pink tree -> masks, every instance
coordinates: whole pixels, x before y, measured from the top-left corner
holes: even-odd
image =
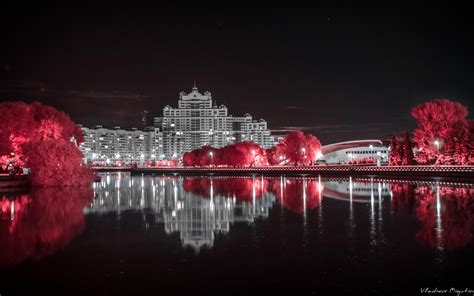
[[[412,165],[414,162],[414,158],[413,147],[411,141],[409,132],[407,131],[405,135],[405,139],[403,143],[401,148],[402,152],[402,165]]]
[[[294,131],[286,134],[282,141],[276,145],[276,149],[274,153],[273,158],[283,156],[287,163],[296,165],[300,164],[307,165],[313,161],[317,159],[318,154],[320,153],[321,143],[315,136],[310,134],[306,135],[301,131]]]
[[[195,154],[192,150],[191,152],[187,152],[183,154],[183,165],[186,166],[195,166],[196,164],[196,152]]]
[[[225,164],[233,166],[253,166],[268,165],[268,159],[266,155],[266,151],[257,144],[249,141],[245,141],[230,145],[223,148],[220,156],[226,159]]]
[[[0,129],[0,160],[3,168],[6,161],[11,161],[14,157],[15,164],[26,167],[31,168],[30,177],[33,185],[87,185],[92,181],[92,173],[81,165],[82,155],[78,147],[83,138],[82,132],[65,113],[39,103],[28,104],[20,102],[0,103],[0,111],[2,115],[2,125]]]
[[[417,106],[412,109],[412,116],[419,122],[414,133],[414,140],[418,149],[418,153],[416,157],[417,162],[422,163],[428,163],[449,164],[453,163],[462,164],[462,159],[470,158],[465,151],[468,151],[469,139],[472,135],[469,136],[469,126],[466,118],[468,113],[467,108],[459,103],[445,99],[439,99],[433,101],[427,102]],[[458,150],[463,156],[457,156],[458,162],[453,157],[456,144],[459,146]],[[467,147],[462,149],[459,147]]]

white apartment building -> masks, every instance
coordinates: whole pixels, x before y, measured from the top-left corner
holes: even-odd
[[[100,125],[97,125],[91,128],[81,127],[84,134],[84,142],[80,145],[80,149],[83,153],[85,162],[92,162],[103,161],[107,163],[112,163],[116,161],[123,161],[127,163],[134,161],[141,163],[147,160],[158,160],[163,159],[162,140],[162,135],[158,128],[152,127],[147,127],[144,131],[134,128],[127,130],[117,127],[110,129],[105,128]]]
[[[177,109],[168,105],[163,108],[163,117],[156,117],[154,120],[155,127],[163,131],[163,152],[166,158],[170,158],[181,157],[184,153],[207,145],[215,147],[222,147],[236,142],[245,141],[252,141],[265,148],[271,147],[274,143],[274,139],[267,127],[266,121],[262,119],[258,121],[253,119],[251,115],[247,114],[242,117],[234,117],[228,113],[227,107],[223,105],[217,106],[216,102],[212,100],[212,94],[209,92],[200,93],[195,84],[190,93],[182,92],[179,94],[178,105]]]

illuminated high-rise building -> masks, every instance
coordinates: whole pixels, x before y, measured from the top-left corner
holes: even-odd
[[[241,117],[236,117],[229,115],[227,107],[223,105],[217,105],[210,92],[200,93],[195,83],[190,93],[182,92],[179,95],[178,104],[177,108],[168,105],[163,108],[163,117],[155,117],[154,121],[155,127],[159,128],[163,133],[163,152],[166,158],[180,157],[186,152],[205,146],[222,147],[236,142],[245,141],[252,141],[265,148],[271,147],[274,143],[274,139],[267,127],[267,123],[264,119],[254,120],[251,115],[247,114]]]

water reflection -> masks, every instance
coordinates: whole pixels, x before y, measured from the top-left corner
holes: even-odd
[[[16,264],[28,259],[36,260],[54,253],[68,245],[72,239],[81,233],[85,227],[83,209],[91,200],[93,195],[91,188],[78,188],[65,187],[61,188],[36,188],[29,192],[16,192],[0,193],[0,265],[9,265]]]
[[[252,223],[255,219],[268,217],[269,211],[273,204],[274,197],[265,193],[268,187],[268,181],[261,178],[244,179],[240,178],[216,178],[198,177],[194,178],[170,177],[144,177],[128,180],[119,174],[115,177],[119,185],[124,182],[129,185],[127,190],[117,190],[117,186],[106,181],[94,186],[96,197],[90,208],[86,209],[85,213],[100,213],[115,212],[119,213],[126,210],[143,210],[150,209],[154,215],[156,223],[163,223],[166,233],[171,234],[178,231],[183,246],[190,246],[198,252],[203,247],[213,247],[216,232],[225,234],[229,232],[231,224],[239,222]]]
[[[182,247],[191,247],[198,253],[203,247],[210,248],[214,246],[217,234],[228,234],[234,223],[245,223],[251,225],[250,231],[255,231],[255,220],[265,221],[273,215],[278,217],[282,244],[287,244],[286,229],[294,229],[294,223],[300,223],[302,237],[300,243],[306,253],[311,247],[313,232],[323,239],[331,239],[341,225],[346,225],[343,236],[338,236],[342,243],[350,242],[353,251],[357,242],[366,246],[369,253],[377,253],[390,241],[392,232],[413,232],[413,242],[441,253],[463,248],[471,243],[474,224],[474,190],[470,184],[450,184],[430,182],[395,182],[370,178],[359,178],[287,177],[283,176],[273,177],[254,176],[246,177],[230,177],[132,176],[124,173],[113,173],[105,175],[101,182],[93,184],[93,188],[60,188],[36,189],[31,192],[7,193],[0,195],[0,264],[15,264],[28,259],[38,259],[62,249],[85,229],[84,214],[99,217],[112,213],[120,223],[124,213],[146,215],[152,215],[156,224],[169,235],[178,233]],[[398,219],[399,223],[407,219],[416,220],[419,226],[415,229],[398,227],[394,231],[392,222]],[[145,230],[151,227],[147,221]],[[254,239],[263,239],[253,234]]]
[[[418,207],[416,213],[418,220],[420,221],[421,227],[416,236],[418,241],[423,245],[434,249],[450,251],[462,248],[472,241],[472,233],[474,226],[474,189],[470,188],[455,188],[443,187],[437,186],[421,186],[416,190],[416,197],[418,201]]]

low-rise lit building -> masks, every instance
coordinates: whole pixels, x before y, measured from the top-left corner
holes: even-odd
[[[351,141],[341,142],[323,146],[321,149],[322,155],[318,161],[330,164],[343,164],[354,163],[372,160],[377,164],[387,163],[390,151],[389,147],[383,144],[383,142],[379,140],[357,140]]]
[[[148,127],[143,130],[139,130],[135,128],[127,130],[116,127],[112,129],[105,128],[100,125],[97,125],[91,128],[81,127],[84,134],[84,142],[80,145],[80,149],[83,153],[85,162],[103,162],[107,164],[119,162],[129,163],[133,161],[140,163],[150,160],[156,160],[163,159],[162,144],[162,135],[158,128],[152,127]]]

